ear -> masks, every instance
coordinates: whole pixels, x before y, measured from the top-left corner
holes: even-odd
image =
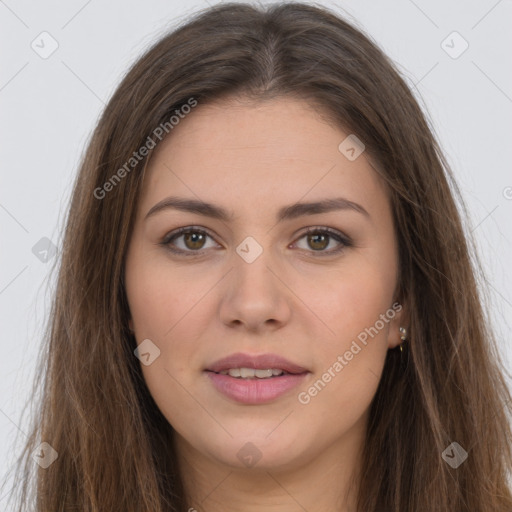
[[[134,327],[132,318],[130,318],[128,324],[129,322],[129,327],[131,332],[133,333],[134,331]]]
[[[387,341],[388,343],[388,348],[391,349],[398,347],[404,340],[401,339],[402,333],[399,328],[401,327],[405,328],[408,333],[409,329],[409,314],[406,306],[397,301],[396,300],[388,311],[390,320],[389,324],[388,337]]]

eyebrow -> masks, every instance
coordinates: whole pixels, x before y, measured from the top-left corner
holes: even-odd
[[[369,218],[370,216],[366,209],[359,204],[344,198],[338,197],[339,198],[325,199],[320,201],[304,203],[297,203],[283,207],[278,212],[276,218],[278,222],[295,219],[301,216],[319,214],[333,211],[344,210],[355,211]],[[159,212],[170,209],[174,209],[209,217],[226,222],[230,221],[234,217],[227,210],[217,205],[199,200],[176,197],[171,196],[164,199],[159,202],[152,207],[145,216],[145,220]]]

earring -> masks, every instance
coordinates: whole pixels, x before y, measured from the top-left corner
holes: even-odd
[[[402,342],[399,347],[400,347],[400,352],[403,352],[403,346],[402,348],[403,343],[407,338],[407,329],[404,327],[399,327],[400,334],[400,338],[402,341]]]

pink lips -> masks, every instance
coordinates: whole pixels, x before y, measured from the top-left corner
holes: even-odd
[[[217,372],[216,373],[233,368],[241,368],[266,369],[273,368],[280,369],[291,374],[300,374],[308,371],[307,369],[297,365],[275,354],[262,354],[253,356],[241,353],[234,353],[227,357],[219,360],[214,363],[207,368],[207,371]]]
[[[252,356],[240,353],[236,353],[215,362],[205,370],[215,388],[224,395],[240,403],[256,405],[274,400],[300,384],[309,372],[307,369],[293,363],[275,354],[264,354]],[[282,369],[286,374],[265,379],[241,379],[218,373],[231,368],[276,369]]]

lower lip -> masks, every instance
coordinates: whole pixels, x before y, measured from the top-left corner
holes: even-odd
[[[252,379],[242,379],[207,371],[207,374],[211,380],[215,388],[221,393],[239,403],[255,405],[269,402],[283,395],[287,392],[301,384],[307,373],[295,374],[288,374],[276,377],[261,379],[256,378]]]

